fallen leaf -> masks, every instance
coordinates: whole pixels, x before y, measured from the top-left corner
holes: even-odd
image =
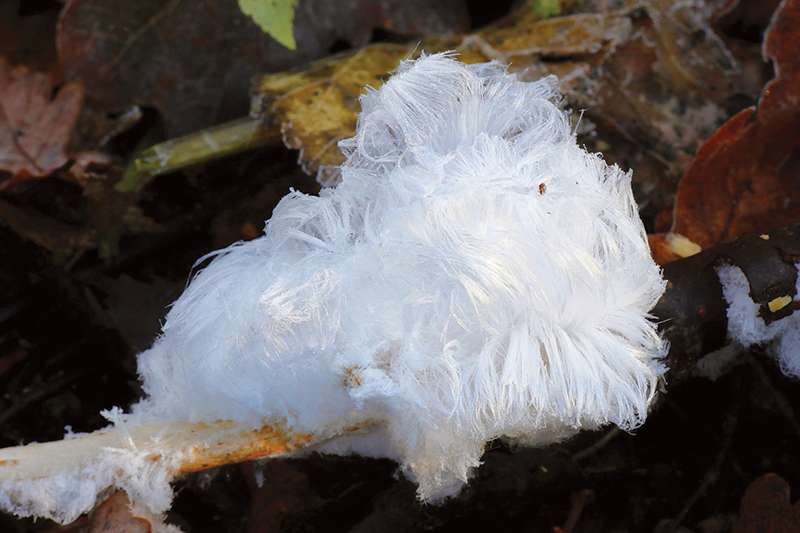
[[[344,58],[325,60],[312,66],[310,71],[298,74],[278,75],[262,79],[259,85],[259,106],[266,107],[268,114],[279,121],[285,144],[291,148],[301,150],[300,162],[306,171],[313,174],[320,167],[337,165],[343,159],[337,145],[337,141],[353,135],[360,106],[358,99],[365,86],[379,87],[383,76],[392,71],[402,59],[408,56],[411,50],[407,45],[381,44],[368,47]]]
[[[561,11],[561,4],[560,0],[532,0],[530,3],[530,8],[535,15],[540,18],[545,18],[558,15]]]
[[[150,533],[152,529],[150,521],[134,515],[131,510],[129,500],[124,492],[116,491],[94,510],[91,515],[87,528],[88,533]]]
[[[12,67],[0,57],[0,171],[11,173],[11,178],[0,183],[0,189],[7,188],[24,180],[46,176],[67,163],[69,158],[65,150],[81,109],[84,91],[81,83],[65,83],[52,98],[53,88],[49,75],[32,71],[24,66]]]
[[[77,183],[85,187],[90,179],[101,179],[110,173],[113,166],[113,159],[106,153],[98,151],[85,151],[77,154],[73,157],[74,161],[67,171],[68,176]]]
[[[703,248],[753,232],[765,232],[800,220],[800,141],[800,57],[797,53],[797,44],[800,39],[800,0],[785,0],[774,15],[764,43],[764,55],[774,62],[775,78],[764,87],[758,105],[743,110],[731,118],[704,143],[680,182],[677,192],[671,233],[680,235]],[[657,241],[664,237],[652,237]]]
[[[317,61],[304,70],[267,75],[256,82],[253,111],[281,128],[287,146],[300,150],[300,161],[307,173],[319,172],[319,181],[328,185],[336,182],[335,168],[343,159],[336,142],[353,134],[363,86],[378,87],[402,59],[417,56],[420,52],[457,51],[461,60],[468,63],[499,59],[528,79],[556,73],[571,108],[586,109],[586,117],[602,129],[597,138],[614,138],[614,144],[606,147],[614,160],[634,165],[640,182],[650,168],[651,180],[664,182],[664,174],[675,177],[662,191],[673,191],[676,180],[699,143],[725,120],[724,101],[737,92],[738,66],[721,40],[715,37],[705,18],[694,12],[696,1],[670,7],[666,1],[624,2],[623,9],[573,12],[550,18],[542,18],[541,11],[526,4],[506,20],[470,35],[440,37],[407,44],[373,44],[349,55]],[[652,158],[657,164],[640,166],[627,155]],[[591,2],[576,2],[586,8]],[[698,41],[698,33],[708,37]]]
[[[42,9],[43,5],[35,6],[39,9],[25,9],[26,5],[30,8],[31,0],[6,0],[0,3],[0,56],[13,64],[24,64],[32,69],[57,75],[58,63],[54,40],[42,36],[51,36],[54,32],[60,9],[58,4],[54,3],[46,9]]]
[[[329,54],[333,46],[360,46],[369,41],[375,28],[381,28],[396,34],[416,37],[428,34],[464,30],[469,21],[462,0],[449,0],[441,2],[374,0],[302,0],[296,6],[294,30],[297,48],[289,50],[269,36],[231,0],[164,1],[160,0],[68,0],[61,15],[57,36],[57,47],[66,79],[82,79],[101,109],[118,112],[135,104],[157,108],[164,117],[168,136],[177,136],[246,114],[251,77],[257,74],[289,68]]]
[[[676,233],[669,232],[657,234],[648,235],[648,239],[652,255],[656,262],[661,265],[665,264],[678,259],[689,257],[698,253],[703,250],[698,245],[684,236]]]
[[[255,21],[264,32],[270,35],[283,45],[292,50],[297,49],[293,31],[294,15],[294,10],[298,0],[238,0],[241,10]]]
[[[790,488],[787,482],[775,473],[768,473],[758,478],[749,485],[742,499],[739,518],[733,529],[734,533],[792,533],[800,531],[800,503],[792,504],[790,500]]]

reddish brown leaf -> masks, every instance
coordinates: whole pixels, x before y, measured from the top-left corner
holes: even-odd
[[[150,533],[152,529],[150,521],[132,514],[129,500],[124,492],[115,492],[98,507],[92,514],[87,529],[88,533]]]
[[[445,33],[465,29],[468,22],[464,5],[460,0],[448,0],[444,2],[376,0],[301,0],[296,7],[294,26],[297,50],[289,50],[262,31],[251,18],[241,12],[235,0],[167,0],[69,0],[64,7],[58,27],[57,46],[66,79],[82,79],[91,90],[92,98],[108,111],[121,111],[133,104],[154,107],[160,111],[165,120],[169,136],[175,136],[244,115],[248,112],[250,80],[257,74],[289,68],[329,54],[332,48],[365,45],[376,27],[398,34],[418,37],[428,33]]]
[[[679,234],[669,232],[652,234],[648,235],[648,239],[652,255],[654,259],[658,264],[663,265],[675,260],[691,256],[702,251],[696,244]]]
[[[748,487],[742,499],[739,518],[734,528],[734,533],[794,533],[800,530],[800,503],[790,504],[790,488],[786,481],[774,473],[768,473],[753,481]]]
[[[53,89],[50,78],[45,74],[34,72],[24,66],[12,67],[0,57],[0,170],[11,173],[11,179],[0,183],[0,190],[27,179],[45,176],[67,163],[66,147],[82,106],[83,88],[80,83],[69,83],[60,88],[55,97],[51,97]]]
[[[763,89],[758,106],[745,109],[730,119],[701,147],[678,187],[672,233],[682,235],[703,248],[749,233],[769,230],[800,220],[800,109],[800,56],[797,52],[797,44],[800,40],[800,0],[785,0],[774,15],[765,40],[764,55],[774,61],[776,77]]]

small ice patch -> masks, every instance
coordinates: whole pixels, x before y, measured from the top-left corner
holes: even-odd
[[[751,299],[749,283],[741,268],[731,265],[718,267],[717,273],[721,283],[724,297],[728,305],[727,315],[728,319],[728,338],[745,347],[760,344],[771,343],[770,351],[775,357],[781,369],[787,376],[800,377],[800,311],[768,324],[760,315],[760,306]],[[785,306],[797,302],[800,295],[800,276],[798,275],[795,299],[789,302],[780,301],[778,305]],[[794,266],[800,270],[800,262]]]

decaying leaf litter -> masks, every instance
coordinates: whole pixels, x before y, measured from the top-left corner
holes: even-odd
[[[14,184],[2,199],[4,248],[20,250],[3,270],[2,346],[11,362],[5,401],[45,416],[12,427],[8,442],[59,437],[65,420],[87,420],[85,429],[99,426],[98,409],[135,398],[131,347],[108,318],[126,298],[109,303],[109,290],[94,282],[101,278],[112,287],[124,274],[141,282],[127,291],[162,293],[165,284],[181,285],[194,258],[215,245],[254,235],[276,199],[291,185],[313,191],[315,186],[279,147],[263,149],[156,179],[132,197],[113,188],[137,150],[166,138],[145,93],[130,95],[110,104],[89,92],[76,132],[91,140],[69,152],[73,160],[55,171],[53,177]],[[409,33],[413,45],[378,43],[340,59],[325,60],[290,75],[270,75],[256,83],[254,111],[265,126],[281,133],[290,146],[302,149],[301,160],[308,170],[335,163],[335,141],[352,133],[361,85],[377,85],[404,55],[417,50],[415,36],[427,50],[460,48],[466,61],[497,57],[531,69],[533,77],[552,72],[562,77],[569,107],[585,111],[580,126],[585,142],[635,170],[639,201],[653,225],[659,213],[663,225],[679,180],[699,145],[725,120],[754,101],[772,69],[760,60],[760,39],[766,20],[730,3],[680,3],[684,11],[656,3],[559,3],[556,10],[522,9],[487,30],[474,29],[467,38]],[[315,496],[287,505],[282,494],[259,500],[259,488],[233,466],[212,481],[211,492],[194,489],[190,479],[176,510],[194,531],[206,520],[197,502],[209,502],[226,527],[262,527],[258,524],[278,523],[291,530],[305,524],[320,530],[335,517],[339,530],[385,530],[390,522],[401,531],[435,527],[443,530],[504,516],[510,526],[547,529],[567,522],[571,494],[588,485],[600,497],[583,509],[579,526],[591,530],[619,523],[631,530],[651,529],[660,520],[680,516],[689,498],[678,500],[662,486],[679,486],[689,495],[700,488],[720,453],[719,435],[705,421],[734,417],[740,421],[713,483],[682,521],[698,530],[735,521],[741,492],[719,490],[728,483],[744,486],[765,469],[778,471],[785,479],[797,479],[795,462],[785,454],[797,437],[791,399],[797,394],[760,360],[761,373],[738,371],[714,386],[720,397],[709,398],[708,386],[690,383],[674,393],[637,437],[617,436],[588,456],[580,455],[601,436],[584,435],[561,450],[511,452],[501,446],[487,453],[487,467],[470,493],[443,509],[419,509],[413,501],[413,488],[392,479],[390,463],[317,458],[284,462],[287,479],[309,479],[297,488]],[[77,154],[99,150],[106,157],[84,163],[83,181],[74,178]],[[743,382],[753,390],[753,402],[733,406],[726,391],[737,391]],[[247,501],[260,502],[261,508],[248,526],[241,525]],[[84,392],[103,375],[114,384],[99,395]],[[137,104],[145,110],[138,122],[126,124],[124,115]],[[196,129],[243,114],[218,113]],[[738,473],[730,470],[731,456],[752,466]],[[629,508],[633,497],[632,517],[613,512],[615,501]],[[92,129],[120,133],[104,142]],[[755,467],[753,448],[770,460]],[[69,2],[74,15],[92,3]],[[791,164],[782,166],[784,179],[792,177]],[[618,485],[623,478],[628,490],[603,490]],[[53,334],[42,340],[40,330],[45,327]],[[97,248],[112,260],[97,260]],[[216,105],[211,94],[204,105]]]

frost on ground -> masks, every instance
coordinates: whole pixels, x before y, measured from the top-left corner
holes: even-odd
[[[761,307],[751,299],[749,282],[740,268],[733,265],[726,265],[718,268],[717,273],[722,284],[723,294],[728,306],[727,314],[728,320],[728,337],[745,348],[757,344],[770,343],[770,351],[776,359],[783,373],[791,377],[800,377],[800,312],[796,311],[791,315],[767,324],[761,315]],[[800,277],[798,275],[794,300],[788,296],[773,300],[773,305],[783,307],[796,304],[800,296]],[[794,266],[800,271],[800,262]]]
[[[212,262],[197,274],[169,312],[160,338],[138,360],[146,397],[115,423],[133,426],[166,421],[196,422],[229,419],[256,427],[265,420],[284,420],[293,431],[337,433],[335,429],[362,419],[378,423],[371,433],[338,438],[317,449],[334,453],[356,453],[395,459],[418,485],[421,499],[434,502],[457,493],[479,462],[486,441],[503,436],[532,446],[552,443],[578,431],[613,423],[626,430],[642,424],[664,367],[661,360],[666,348],[648,314],[665,289],[659,267],[652,261],[627,174],[580,148],[560,103],[555,77],[525,83],[496,63],[466,66],[442,54],[405,62],[382,88],[364,94],[356,135],[340,144],[346,155],[341,184],[314,197],[291,191],[277,206],[263,236],[211,254]],[[63,499],[21,485],[6,509],[27,509],[34,514],[46,514]],[[164,509],[161,501],[139,493],[131,495],[156,512]]]

